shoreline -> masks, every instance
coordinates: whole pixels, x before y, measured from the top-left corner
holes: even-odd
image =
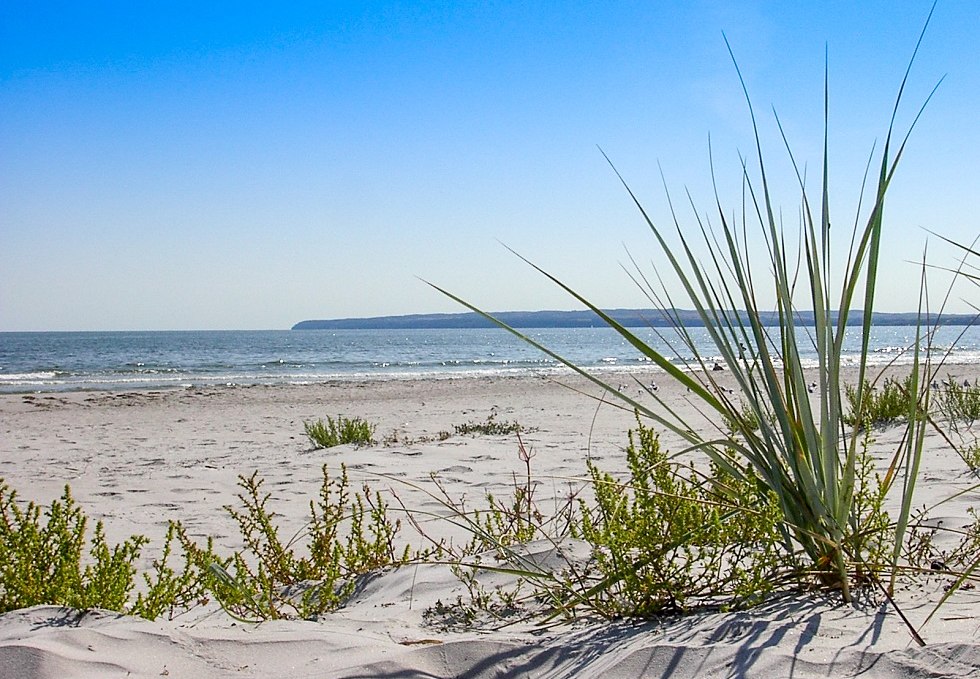
[[[306,379],[260,375],[249,377],[242,375],[217,376],[210,378],[203,374],[175,377],[170,380],[161,381],[121,378],[117,381],[80,380],[77,384],[62,382],[55,384],[21,383],[0,380],[0,396],[41,395],[60,395],[76,393],[112,393],[216,389],[329,387],[333,386],[406,382],[413,383],[505,379],[545,379],[560,380],[570,377],[577,379],[578,373],[566,365],[536,368],[519,367],[508,370],[499,368],[477,369],[463,369],[449,368],[444,370],[391,372],[363,372],[320,375]],[[583,367],[586,372],[600,378],[635,377],[668,379],[665,371],[650,360],[638,360],[633,364],[618,362]],[[911,366],[911,360],[897,360],[890,358],[868,364],[869,375],[892,373]],[[954,370],[958,372],[980,373],[980,362],[968,360],[949,360],[941,362],[935,372]],[[844,357],[842,367],[845,371],[854,372],[856,364]],[[818,367],[815,362],[804,362],[805,371],[812,371]],[[696,368],[677,365],[686,372],[697,372]]]

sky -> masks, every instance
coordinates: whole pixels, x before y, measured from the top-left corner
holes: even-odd
[[[665,263],[646,224],[602,154],[606,153],[657,224],[672,225],[668,194],[685,235],[697,237],[697,216],[718,224],[712,174],[726,215],[742,214],[742,164],[757,177],[751,120],[726,37],[754,106],[777,211],[791,241],[799,229],[800,189],[774,119],[776,113],[811,194],[819,197],[822,158],[824,71],[829,71],[829,180],[834,251],[844,258],[868,159],[881,151],[898,90],[932,0],[607,2],[493,2],[77,3],[7,0],[0,4],[0,331],[223,329],[277,329],[308,319],[461,311],[460,306],[425,283],[430,281],[490,311],[582,308],[575,300],[511,252],[516,251],[604,307],[650,307],[623,267],[633,258],[648,275]],[[877,301],[880,311],[913,311],[918,303],[921,260],[927,257],[933,306],[942,301],[957,254],[929,231],[969,244],[980,232],[980,7],[976,0],[940,0],[911,72],[895,125],[900,139],[937,83],[941,83],[912,132],[887,199]],[[954,286],[947,310],[966,313],[979,301],[974,287]],[[757,229],[750,223],[747,237],[755,250]]]

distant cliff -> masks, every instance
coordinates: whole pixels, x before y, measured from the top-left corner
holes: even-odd
[[[302,321],[293,326],[292,330],[334,329],[456,329],[493,327],[492,323],[476,313],[423,314]],[[604,323],[592,310],[576,311],[537,311],[529,312],[513,311],[493,313],[494,317],[514,328],[558,328],[603,327]],[[671,324],[666,312],[655,309],[612,309],[605,312],[626,327],[663,327]],[[873,318],[874,325],[914,325],[917,321],[917,313],[876,313]],[[939,322],[944,325],[980,325],[976,315],[945,315]],[[696,311],[676,309],[675,313],[685,325],[692,327],[702,325]],[[776,326],[779,322],[777,312],[761,312],[759,316],[765,325]],[[800,324],[813,324],[813,312],[799,312],[798,317]],[[849,325],[860,325],[861,314],[852,314]]]

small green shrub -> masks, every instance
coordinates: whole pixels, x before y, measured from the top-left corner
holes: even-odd
[[[454,425],[454,432],[458,435],[482,435],[495,436],[515,434],[524,430],[518,422],[514,421],[498,421],[496,411],[495,410],[490,413],[485,421],[481,422],[472,421],[467,423]]]
[[[756,603],[773,590],[792,555],[782,552],[779,525],[782,519],[777,500],[770,494],[759,495],[759,486],[740,480],[713,463],[708,477],[670,461],[653,430],[638,423],[637,431],[630,431],[627,452],[630,481],[623,483],[588,463],[596,504],[580,501],[581,518],[575,533],[592,546],[597,576],[578,584],[573,601],[607,617],[646,616],[687,610],[694,605],[715,604],[731,607]]]
[[[980,438],[975,437],[971,443],[964,443],[962,447],[957,449],[969,469],[975,474],[980,474]]]
[[[917,393],[914,387],[914,378],[911,374],[903,382],[887,377],[883,382],[880,389],[866,379],[860,404],[857,389],[851,385],[845,385],[845,397],[850,410],[843,418],[845,424],[866,428],[886,426],[895,422],[908,421],[908,416],[915,404]]]
[[[228,512],[237,521],[246,548],[224,560],[216,555],[210,544],[204,549],[190,545],[191,557],[197,568],[208,571],[213,575],[207,586],[225,609],[234,617],[251,621],[297,617],[307,619],[338,608],[354,590],[356,576],[386,567],[406,563],[412,555],[408,547],[398,553],[393,541],[401,523],[388,520],[387,507],[378,492],[374,494],[365,486],[361,492],[351,492],[346,468],[342,466],[340,479],[331,478],[324,465],[319,502],[310,501],[310,522],[303,531],[285,542],[281,539],[274,515],[267,505],[271,495],[262,491],[263,480],[255,473],[239,478],[241,508],[227,507]],[[298,556],[295,551],[297,541],[305,536],[308,555]]]
[[[106,541],[102,522],[98,521],[86,555],[85,546],[88,519],[71,495],[70,489],[67,485],[61,498],[53,501],[42,517],[41,507],[30,501],[25,508],[18,504],[15,492],[0,478],[0,613],[46,603],[81,609],[100,608],[125,612],[130,594],[134,587],[135,563],[148,540],[144,536],[134,535],[121,544],[110,547]]]
[[[758,414],[743,402],[740,413],[733,411],[723,417],[728,435],[733,438],[741,431],[758,431],[760,427]]]
[[[964,421],[971,424],[980,419],[980,385],[961,384],[952,379],[945,383],[944,389],[938,390],[937,401],[939,412],[951,421]]]
[[[214,574],[206,565],[202,566],[202,558],[193,559],[192,554],[208,554],[207,564],[219,561],[213,550],[213,541],[208,539],[206,548],[202,550],[188,537],[182,524],[178,521],[169,524],[161,557],[153,561],[152,572],[142,574],[147,587],[146,591],[139,593],[128,613],[152,620],[166,614],[170,620],[180,613],[207,602],[209,591],[214,588]],[[176,571],[171,564],[175,543],[182,549],[183,563]]]
[[[374,425],[358,417],[350,419],[339,415],[336,421],[328,416],[325,423],[322,419],[304,423],[305,433],[314,447],[319,448],[329,448],[344,444],[369,445],[373,444]]]

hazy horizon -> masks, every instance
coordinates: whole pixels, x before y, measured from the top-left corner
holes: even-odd
[[[808,190],[819,191],[825,56],[830,78],[831,205],[838,249],[847,246],[867,157],[884,142],[892,105],[932,1],[831,3],[714,2],[705,0],[671,6],[623,2],[540,5],[388,2],[134,6],[4,3],[0,17],[0,331],[285,329],[302,320],[459,312],[463,309],[419,280],[429,280],[488,310],[577,310],[580,305],[500,245],[509,245],[607,309],[651,306],[619,266],[631,253],[643,264],[654,256],[653,238],[597,147],[609,155],[657,222],[670,223],[660,170],[684,223],[693,229],[685,191],[690,190],[701,214],[716,220],[708,156],[709,133],[720,195],[729,213],[740,206],[740,153],[753,159],[750,117],[721,32],[731,44],[755,107],[786,231],[798,230],[799,193],[771,112],[774,106],[798,161],[809,169]],[[980,106],[980,5],[940,1],[908,82],[896,128],[902,135],[937,82],[945,79],[913,132],[886,204],[877,311],[913,312],[918,299],[919,265],[928,240],[934,310],[945,291],[957,254],[928,231],[968,244],[980,233],[980,132],[975,119]],[[977,289],[961,285],[951,294],[949,313],[971,313]]]

